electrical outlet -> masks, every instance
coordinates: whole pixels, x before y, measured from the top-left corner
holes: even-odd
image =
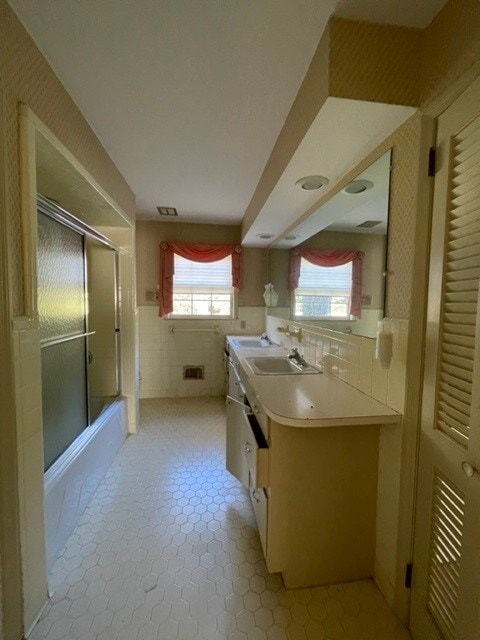
[[[240,323],[240,328],[243,329],[241,330],[246,329],[246,322],[245,320],[241,320]]]

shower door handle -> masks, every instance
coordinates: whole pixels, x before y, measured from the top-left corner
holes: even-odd
[[[93,353],[90,351],[88,351],[88,364],[91,365],[94,359]]]

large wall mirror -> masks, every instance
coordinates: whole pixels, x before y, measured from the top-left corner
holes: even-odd
[[[385,285],[391,158],[391,151],[388,151],[289,233],[269,249],[269,279],[278,294],[277,306],[268,308],[269,315],[311,324],[334,330],[375,338],[377,320],[384,318]]]

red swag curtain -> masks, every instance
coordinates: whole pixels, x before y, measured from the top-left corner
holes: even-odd
[[[289,290],[294,291],[298,286],[300,274],[301,257],[313,264],[324,267],[331,267],[340,266],[352,261],[352,293],[351,297],[350,314],[358,318],[361,318],[362,280],[363,252],[357,251],[331,250],[321,250],[305,248],[293,248],[290,254]]]
[[[233,245],[195,244],[191,243],[165,242],[160,245],[160,263],[161,269],[160,278],[161,286],[159,315],[164,316],[170,313],[173,309],[173,287],[174,265],[174,253],[184,258],[192,261],[205,263],[218,261],[232,255],[232,286],[241,291],[243,283],[241,247]]]

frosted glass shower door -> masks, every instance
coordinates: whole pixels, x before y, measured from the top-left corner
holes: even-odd
[[[45,469],[49,467],[83,431],[88,425],[86,366],[86,350],[87,344],[84,239],[80,233],[39,212],[38,221],[38,306],[40,326],[42,373],[43,424]]]
[[[93,423],[104,409],[119,395],[119,332],[117,272],[117,255],[115,250],[92,238],[86,237],[88,309],[88,325],[90,333],[88,340],[89,361],[88,370],[89,401],[90,411],[90,422]]]

